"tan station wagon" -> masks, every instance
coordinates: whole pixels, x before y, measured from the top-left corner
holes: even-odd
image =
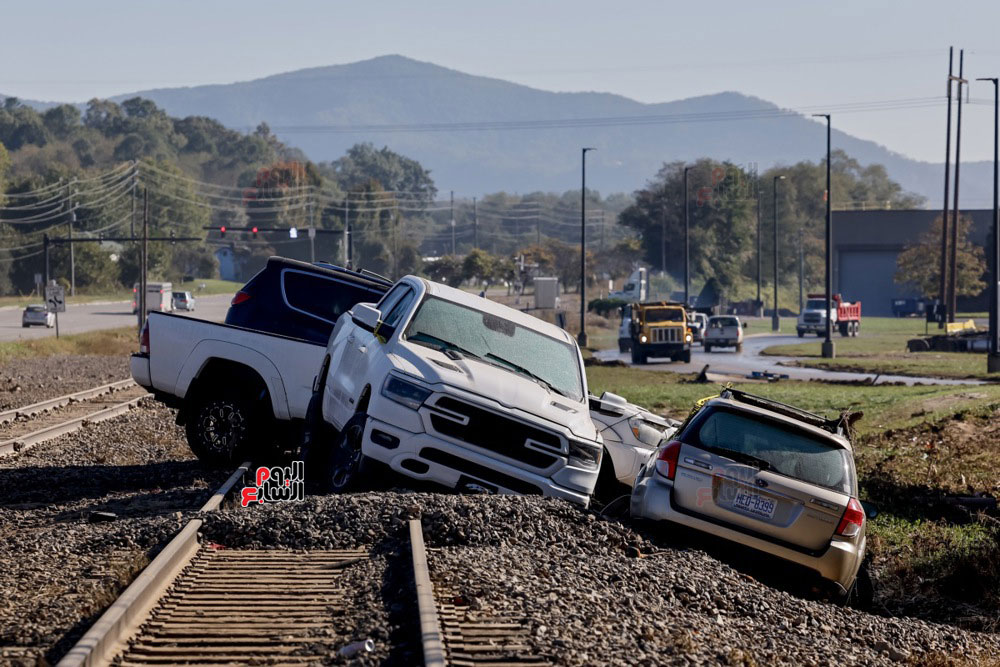
[[[831,420],[776,402],[727,388],[718,397],[702,401],[668,443],[661,445],[636,478],[630,503],[632,518],[672,522],[739,544],[799,566],[788,572],[804,572],[833,598],[842,601],[854,601],[870,592],[870,581],[862,571],[861,592],[857,583],[865,552],[866,513],[859,500],[853,452],[845,419]]]

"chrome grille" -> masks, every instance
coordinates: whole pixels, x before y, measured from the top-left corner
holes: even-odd
[[[652,328],[650,332],[652,343],[669,343],[682,342],[682,327],[661,327],[659,328]]]

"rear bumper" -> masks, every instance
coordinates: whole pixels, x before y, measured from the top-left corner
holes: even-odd
[[[384,463],[399,473],[412,478],[433,482],[454,489],[471,482],[503,494],[525,495],[536,494],[564,499],[588,507],[591,495],[563,486],[560,482],[593,489],[599,471],[580,468],[567,464],[548,477],[536,474],[426,433],[414,433],[369,416],[366,426],[362,450],[366,456]],[[371,437],[377,431],[377,441]]]
[[[841,538],[833,537],[828,548],[819,554],[813,555],[787,547],[677,511],[672,506],[672,482],[659,477],[654,473],[639,478],[633,489],[630,504],[631,517],[678,524],[715,537],[745,546],[771,557],[793,563],[814,573],[830,586],[835,596],[845,596],[855,579],[865,550],[865,539],[857,546]]]
[[[729,347],[734,347],[741,343],[742,341],[735,339],[713,338],[706,338],[703,343],[714,346]]]
[[[150,391],[152,390],[152,386],[150,370],[150,361],[148,355],[135,353],[131,355],[130,362],[130,369],[133,380],[139,385]]]

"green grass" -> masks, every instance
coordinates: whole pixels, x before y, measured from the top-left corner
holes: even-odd
[[[970,353],[906,352],[906,344],[909,339],[924,336],[925,324],[922,320],[907,318],[863,318],[861,334],[854,338],[835,335],[836,359],[823,359],[821,355],[821,342],[818,338],[810,342],[771,346],[761,352],[766,355],[797,357],[797,365],[832,370],[901,375],[953,378],[971,378],[1000,380],[1000,375],[987,373],[985,354]]]
[[[1000,403],[1000,385],[987,385],[979,387],[933,386],[845,385],[817,382],[782,381],[774,383],[733,383],[734,387],[833,417],[843,410],[863,410],[866,416],[856,425],[860,434],[879,432],[887,428],[899,428],[951,415],[960,410],[969,410]],[[685,415],[696,400],[719,392],[721,385],[691,383],[687,377],[674,373],[651,371],[638,371],[627,367],[591,366],[587,370],[590,393],[598,394],[606,390],[623,396],[634,403],[675,416]]]
[[[17,358],[42,358],[58,355],[87,355],[120,356],[128,355],[138,350],[138,339],[136,329],[132,327],[111,329],[62,336],[57,339],[53,336],[43,338],[5,342],[0,343],[0,365]]]
[[[233,294],[241,288],[244,283],[217,279],[195,279],[197,280],[179,283],[174,283],[173,288],[176,291],[190,291],[194,297],[222,294]],[[199,289],[202,284],[206,287],[203,289]]]

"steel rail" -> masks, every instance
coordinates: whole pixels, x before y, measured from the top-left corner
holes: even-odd
[[[86,400],[131,387],[135,385],[134,380],[128,379],[107,384],[73,393],[42,401],[29,405],[0,412],[0,425],[13,421],[18,418],[30,416],[56,408],[62,407],[76,401]]]
[[[187,523],[62,659],[57,663],[57,667],[85,667],[108,664],[115,654],[121,650],[123,641],[133,634],[168,587],[199,550],[198,532],[203,523],[201,519],[193,519]],[[217,510],[225,497],[239,481],[252,464],[248,461],[243,463],[200,509],[206,512]]]

